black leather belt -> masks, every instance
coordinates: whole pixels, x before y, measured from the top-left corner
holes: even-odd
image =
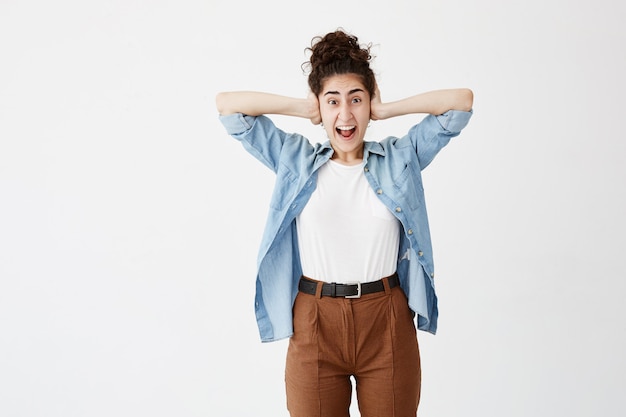
[[[322,296],[353,298],[359,298],[363,295],[373,293],[385,291],[383,279],[372,282],[349,284],[324,283],[322,287]],[[316,295],[317,283],[318,282],[310,280],[305,277],[302,277],[299,282],[299,291],[312,295]],[[398,276],[395,272],[393,275],[387,278],[389,282],[389,287],[393,288],[399,285],[399,280]]]

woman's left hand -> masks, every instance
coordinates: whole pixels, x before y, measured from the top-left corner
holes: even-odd
[[[383,115],[383,105],[381,100],[380,91],[377,84],[376,86],[375,93],[371,99],[370,106],[370,119],[375,121],[376,120],[381,120],[385,118]]]

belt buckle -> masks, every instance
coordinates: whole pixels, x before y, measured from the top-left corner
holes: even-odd
[[[346,298],[361,298],[361,282],[349,282],[351,283],[346,283],[346,285],[357,285],[357,294],[355,295],[347,295],[343,297]]]

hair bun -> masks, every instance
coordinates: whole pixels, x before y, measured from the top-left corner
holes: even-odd
[[[311,53],[310,62],[312,71],[317,66],[325,66],[340,61],[350,60],[368,64],[371,58],[369,46],[361,47],[356,36],[350,35],[341,30],[329,33],[323,37],[315,37],[312,42],[312,46],[308,49]]]
[[[372,57],[370,53],[371,45],[360,45],[357,37],[340,29],[312,39],[311,46],[305,49],[310,53],[309,61],[302,65],[303,71],[309,75],[308,80],[309,86],[312,92],[319,96],[324,81],[329,77],[340,74],[355,74],[360,77],[370,96],[374,96],[376,85],[375,77],[370,67],[370,61]]]

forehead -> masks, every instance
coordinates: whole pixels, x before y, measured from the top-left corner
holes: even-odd
[[[352,92],[360,90],[366,93],[366,89],[359,76],[355,74],[338,74],[327,78],[324,82],[322,90],[322,95],[331,94],[348,94]]]

